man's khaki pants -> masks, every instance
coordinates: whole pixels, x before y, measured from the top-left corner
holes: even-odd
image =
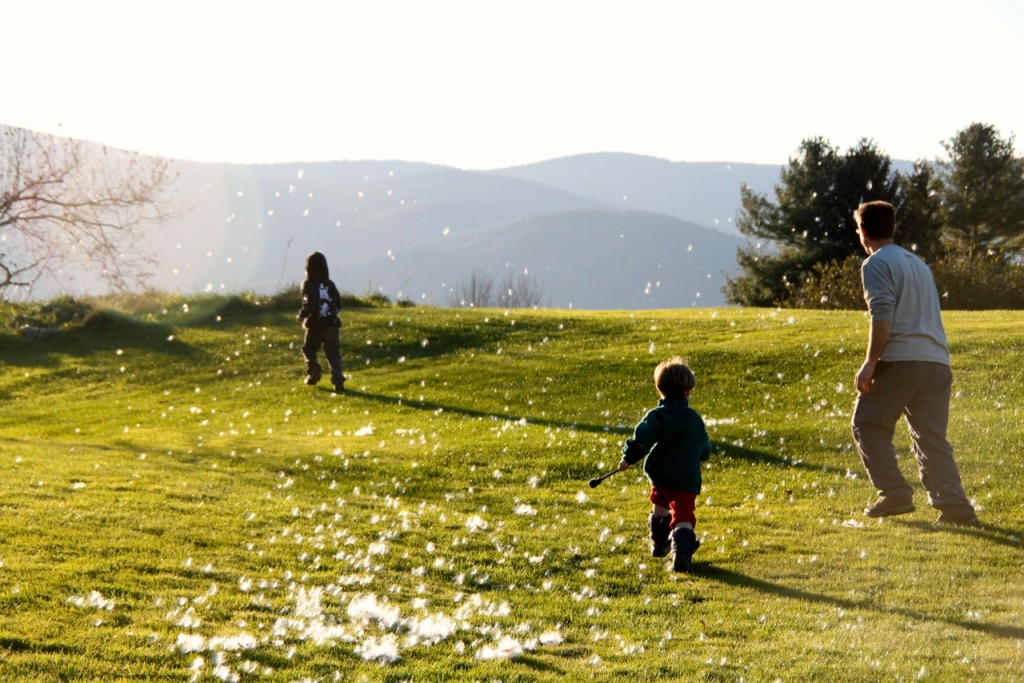
[[[946,437],[952,378],[951,368],[944,364],[919,361],[881,362],[877,365],[870,393],[858,395],[852,419],[853,437],[869,479],[881,496],[897,500],[911,500],[913,490],[904,477],[898,465],[893,440],[895,426],[901,415],[906,417],[922,483],[927,492],[930,505],[939,510],[973,509],[964,492],[952,448]]]

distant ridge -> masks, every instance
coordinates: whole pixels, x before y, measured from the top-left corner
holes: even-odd
[[[347,271],[372,281],[401,287],[403,296],[426,303],[447,304],[452,298],[451,291],[475,269],[488,273],[497,284],[508,274],[526,273],[543,285],[546,305],[558,308],[639,310],[644,309],[723,306],[722,271],[732,269],[740,239],[667,215],[648,212],[586,209],[528,217],[495,227],[474,231],[446,242],[416,246],[385,257],[346,265]],[[409,282],[416,282],[424,291],[409,290]]]
[[[745,183],[758,192],[769,193],[779,179],[781,166],[719,162],[674,162],[653,157],[624,153],[593,153],[555,159],[494,171],[503,175],[532,180],[601,202],[614,208],[633,209],[663,213],[737,235],[734,219],[739,208],[739,187]]]
[[[736,271],[735,252],[741,241],[733,226],[742,182],[767,193],[778,179],[780,168],[750,164],[684,163],[630,154],[597,152],[491,171],[469,171],[427,163],[379,160],[270,164],[216,164],[182,161],[172,162],[179,178],[173,187],[178,203],[191,209],[181,218],[152,231],[146,236],[158,262],[149,285],[156,289],[180,293],[253,291],[266,294],[296,285],[303,275],[304,256],[315,249],[326,253],[338,287],[357,294],[370,290],[429,304],[448,305],[453,288],[476,267],[500,282],[508,272],[527,272],[543,289],[547,306],[599,309],[636,309],[723,305],[724,274]],[[105,290],[89,268],[66,268],[62,281],[40,281],[33,296],[44,299],[58,293],[99,294]]]

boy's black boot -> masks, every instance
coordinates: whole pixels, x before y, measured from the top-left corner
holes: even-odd
[[[673,570],[677,572],[689,572],[691,567],[692,554],[696,551],[700,544],[696,537],[695,532],[691,529],[679,526],[672,530],[671,536],[672,542],[672,549],[674,553],[673,566]]]
[[[651,553],[653,557],[659,558],[667,556],[671,548],[670,535],[670,516],[658,517],[652,513],[649,518],[651,546]]]

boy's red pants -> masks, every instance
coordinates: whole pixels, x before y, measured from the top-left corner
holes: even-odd
[[[650,492],[649,499],[652,504],[666,508],[671,511],[671,518],[670,525],[673,529],[679,522],[689,522],[695,529],[696,523],[695,512],[696,494],[689,491],[675,490],[662,487],[652,487]]]

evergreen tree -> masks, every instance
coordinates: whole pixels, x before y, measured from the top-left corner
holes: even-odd
[[[914,252],[930,263],[942,257],[945,252],[942,236],[942,201],[934,166],[924,161],[916,161],[912,173],[898,175],[900,201],[897,230],[895,238],[896,242],[905,248]]]
[[[737,259],[742,272],[734,278],[727,278],[725,293],[729,301],[745,305],[761,306],[782,304],[798,295],[802,283],[816,265],[840,261],[861,250],[852,213],[861,202],[882,199],[898,202],[898,177],[892,172],[890,159],[878,151],[873,141],[862,140],[844,156],[822,136],[803,140],[799,153],[780,174],[780,183],[774,188],[775,202],[745,186],[741,190],[741,206],[736,225],[742,233],[759,241],[738,249]]]
[[[1024,161],[1014,156],[1014,138],[1002,139],[995,127],[975,122],[942,144],[950,158],[939,165],[938,179],[943,201],[945,229],[952,242],[960,249],[988,251],[1001,254],[1005,257],[1019,256],[1024,248]]]
[[[899,191],[899,175],[893,171],[891,159],[878,150],[874,142],[863,139],[847,152],[838,171],[833,193],[829,198],[829,206],[834,215],[836,235],[825,234],[828,240],[819,251],[818,263],[840,262],[852,254],[863,255],[863,248],[858,237],[853,213],[862,202],[884,200],[893,203],[899,212],[902,201]]]

